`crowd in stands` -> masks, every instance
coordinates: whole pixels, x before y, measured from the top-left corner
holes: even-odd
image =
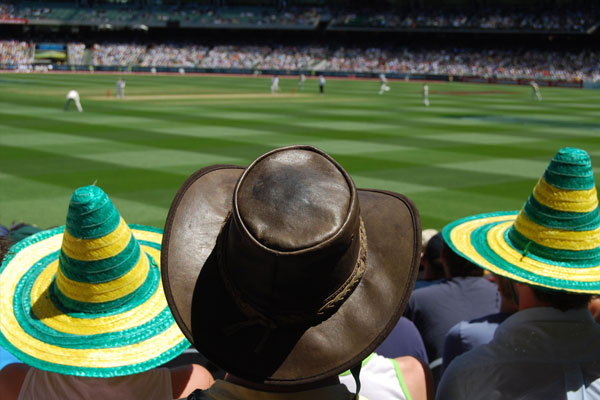
[[[2,40],[0,43],[0,64],[11,64],[16,65],[31,64],[33,60],[33,43],[15,40]]]
[[[553,31],[580,33],[598,26],[600,11],[597,7],[587,7],[556,9],[544,9],[534,8],[518,9],[479,8],[471,10],[438,7],[434,9],[389,9],[381,11],[367,9],[361,10],[338,11],[333,7],[322,5],[318,8],[293,6],[281,8],[259,6],[251,7],[216,7],[192,3],[169,6],[148,6],[143,8],[130,6],[92,7],[53,4],[36,7],[29,4],[21,5],[17,2],[0,1],[0,19],[4,13],[12,18],[67,20],[85,25],[96,24],[164,26],[168,21],[174,21],[187,26],[224,25],[293,26],[312,29],[322,20],[328,21],[330,27],[335,28],[353,27],[408,30],[413,29],[465,29],[488,30]]]
[[[15,18],[14,7],[11,3],[0,2],[0,20],[5,19],[10,19]]]
[[[55,4],[51,6],[45,5],[40,7],[24,6],[16,7],[10,3],[2,6],[11,12],[11,16],[32,20],[63,20],[84,25],[98,25],[102,24],[125,25],[144,24],[150,26],[163,26],[170,21],[176,21],[183,25],[191,26],[214,25],[233,25],[248,24],[260,26],[296,26],[313,27],[319,22],[320,14],[316,8],[309,8],[282,10],[266,7],[222,7],[218,8],[206,7],[187,7],[161,8],[151,7],[142,9],[138,8],[115,7],[105,8],[97,7],[93,8],[79,7],[74,7],[67,5],[58,6]]]
[[[232,68],[258,70],[263,69],[347,72],[360,72],[465,76],[475,76],[514,79],[537,79],[598,81],[600,77],[600,53],[593,51],[570,52],[531,50],[481,50],[456,48],[438,50],[401,48],[397,49],[329,47],[319,46],[241,46],[227,45],[210,47],[194,45],[174,45],[170,44],[150,45],[114,43],[95,44],[90,50],[80,43],[69,43],[68,48],[68,60],[71,65],[84,65],[86,50],[90,51],[91,64],[95,66],[190,67],[228,69]],[[33,59],[33,44],[21,41],[0,41],[1,56],[0,63],[5,64],[31,63]]]
[[[141,56],[139,63],[140,66],[149,67],[156,66],[179,67],[194,67],[200,64],[208,51],[208,48],[204,46],[197,46],[193,45],[185,46],[155,45],[148,48]]]
[[[67,51],[68,63],[71,65],[83,65],[84,61],[85,49],[85,44],[81,43],[68,43],[67,47]]]
[[[554,31],[573,32],[584,32],[598,24],[600,15],[599,10],[590,9],[582,10],[565,10],[550,12],[546,11],[528,12],[516,12],[496,10],[481,10],[477,12],[438,10],[427,12],[422,10],[403,13],[381,12],[343,13],[333,18],[330,26],[341,27],[364,27],[394,29],[465,29],[488,30]]]
[[[146,46],[141,45],[121,44],[111,44],[107,45],[103,44],[94,44],[94,45],[91,51],[92,55],[92,65],[137,65],[142,55],[146,53]]]

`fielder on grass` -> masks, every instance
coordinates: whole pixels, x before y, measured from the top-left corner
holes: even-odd
[[[75,90],[71,90],[67,93],[66,97],[66,101],[64,109],[66,111],[68,111],[71,102],[75,103],[75,105],[78,111],[81,112],[83,111],[81,106],[80,99],[78,92]]]

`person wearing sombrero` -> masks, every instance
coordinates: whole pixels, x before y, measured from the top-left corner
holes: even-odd
[[[594,174],[589,156],[585,151],[574,148],[563,148],[556,153],[520,211],[488,213],[460,219],[443,228],[444,240],[458,253],[493,273],[510,279],[519,310],[499,325],[491,342],[469,351],[452,361],[442,377],[437,394],[437,400],[465,399],[600,399],[600,326],[593,319],[587,308],[591,295],[600,293],[600,220]]]
[[[420,253],[420,224],[417,210],[409,199],[397,193],[376,190],[356,189],[348,173],[330,156],[312,146],[291,146],[273,150],[261,156],[245,168],[231,165],[216,165],[200,169],[187,179],[174,198],[167,219],[163,238],[162,273],[168,303],[183,333],[204,356],[227,372],[225,380],[218,380],[208,389],[188,397],[198,399],[349,399],[357,397],[338,381],[338,374],[348,370],[357,378],[362,363],[385,338],[402,314],[416,279]],[[421,385],[425,393],[424,369],[420,367]]]
[[[168,307],[160,279],[161,230],[147,226],[126,224],[106,194],[97,186],[87,186],[75,190],[70,201],[65,226],[39,232],[19,242],[9,249],[0,268],[0,345],[25,364],[9,364],[0,373],[0,399],[80,399],[89,398],[134,399],[168,399],[187,393],[187,385],[210,385],[212,378],[206,369],[197,365],[173,369],[155,368],[179,355],[189,347],[189,343],[176,324]]]

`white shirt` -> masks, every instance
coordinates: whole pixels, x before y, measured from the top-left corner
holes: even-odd
[[[79,96],[78,92],[74,90],[70,90],[67,94],[66,98],[68,99],[79,100]]]
[[[325,80],[324,76],[320,76],[319,79],[319,83],[322,87],[324,85],[326,81]]]
[[[361,385],[360,396],[369,400],[405,400],[411,398],[409,393],[407,387],[396,360],[384,357],[373,352],[362,364],[359,377]],[[339,376],[340,382],[346,386],[350,392],[356,392],[356,384],[353,375],[348,371]]]
[[[492,400],[496,399],[593,400],[600,399],[600,324],[596,324],[588,310],[584,308],[564,312],[550,307],[537,307],[519,311],[500,324],[491,342],[474,349],[456,358],[444,373],[437,392],[436,400],[473,399]]]

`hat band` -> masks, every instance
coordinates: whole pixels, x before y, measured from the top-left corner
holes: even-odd
[[[279,327],[294,325],[314,324],[322,321],[334,313],[338,306],[342,304],[351,293],[361,280],[366,268],[367,250],[367,243],[366,230],[362,218],[360,218],[359,235],[359,253],[352,272],[343,284],[332,294],[326,299],[316,312],[292,314],[269,315],[252,304],[245,300],[244,296],[231,278],[226,268],[224,247],[221,240],[217,240],[218,262],[220,275],[226,289],[229,293],[240,311],[248,317],[248,321],[243,322],[242,324],[255,323],[268,327],[271,329]]]

